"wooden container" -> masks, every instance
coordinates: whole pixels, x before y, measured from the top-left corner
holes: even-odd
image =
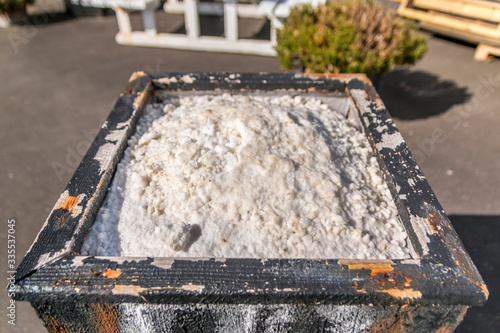
[[[15,298],[31,303],[50,332],[324,332],[449,332],[454,330],[470,306],[482,305],[488,297],[487,289],[421,171],[369,80],[363,75],[224,74],[147,74],[140,72],[133,74],[128,84],[48,218],[34,243],[17,270]],[[181,94],[190,91],[206,93],[265,91],[277,93],[343,97],[346,102],[343,113],[355,121],[368,138],[378,156],[378,160],[415,251],[416,258],[387,260],[293,259],[167,258],[89,257],[79,255],[82,244],[91,227],[114,172],[144,107],[158,90]]]

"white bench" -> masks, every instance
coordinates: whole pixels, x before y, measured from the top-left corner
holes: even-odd
[[[186,34],[160,33],[156,31],[154,12],[159,6],[159,0],[78,0],[79,5],[106,8],[113,8],[116,13],[119,31],[115,38],[118,44],[127,45],[170,48],[202,51],[253,54],[265,56],[275,56],[276,32],[282,25],[281,20],[288,16],[292,7],[298,4],[307,2],[315,5],[326,0],[263,0],[257,3],[240,4],[235,0],[225,0],[221,2],[207,2],[195,0],[168,0],[164,6],[164,10],[168,13],[184,14],[185,20]],[[270,41],[253,39],[239,39],[238,32],[238,17],[251,18],[268,18],[271,23]],[[199,14],[224,16],[224,37],[201,36],[200,31]],[[138,11],[142,12],[144,27],[144,31],[132,31],[130,23],[129,11]]]

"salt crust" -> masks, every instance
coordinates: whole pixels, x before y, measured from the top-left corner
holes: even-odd
[[[396,208],[367,138],[340,114],[317,99],[287,96],[278,97],[222,94],[166,99],[163,104],[148,105],[118,167],[108,193],[82,249],[82,255],[179,257],[225,257],[391,259],[411,257],[408,237],[398,217]]]

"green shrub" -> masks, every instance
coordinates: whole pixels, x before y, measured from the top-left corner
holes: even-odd
[[[365,73],[369,75],[383,74],[391,69],[394,65],[411,64],[422,58],[427,50],[427,43],[424,37],[418,34],[412,22],[399,17],[396,13],[386,10],[372,1],[364,1],[360,0],[350,1],[341,0],[328,2],[314,8],[310,5],[304,5],[296,7],[292,10],[283,27],[277,33],[277,44],[276,48],[279,60],[284,67],[290,69],[294,66],[294,58],[299,58],[307,72],[322,73]]]
[[[25,9],[27,4],[33,4],[35,0],[0,0],[0,13],[7,13]]]

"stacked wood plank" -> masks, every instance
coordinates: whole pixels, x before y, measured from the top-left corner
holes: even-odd
[[[496,1],[468,0],[400,0],[400,4],[398,11],[400,15],[412,19],[419,21],[424,28],[433,31],[470,42],[478,44],[474,57],[476,60],[485,61],[492,55],[500,56],[500,3]]]

